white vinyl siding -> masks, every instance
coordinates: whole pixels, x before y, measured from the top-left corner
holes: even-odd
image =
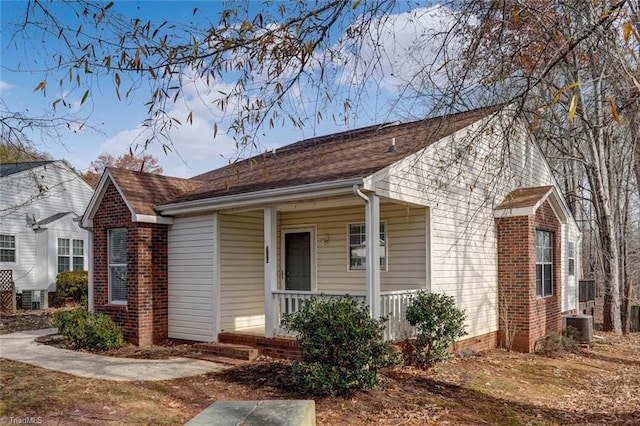
[[[221,327],[222,331],[241,331],[264,326],[264,260],[263,256],[264,248],[264,223],[262,210],[255,212],[232,214],[220,214],[220,267],[221,285],[220,289]]]
[[[348,224],[364,223],[365,215],[365,205],[359,202],[357,205],[324,209],[277,213],[280,230],[312,225],[316,226],[317,280],[317,291],[342,292],[353,294],[365,294],[365,270],[349,271],[349,253]],[[385,224],[388,243],[386,248],[388,271],[381,271],[381,291],[388,291],[408,289],[427,288],[426,261],[427,263],[425,220],[427,209],[391,203],[382,203],[380,217]],[[280,278],[279,288],[283,290],[284,284]]]
[[[84,240],[86,245],[87,232],[79,227],[72,219],[83,214],[93,193],[91,187],[61,162],[54,162],[44,166],[0,178],[0,198],[5,209],[0,220],[0,234],[16,236],[16,262],[4,262],[0,260],[0,269],[11,269],[18,292],[29,289],[47,289],[54,292],[57,269],[57,257],[56,246],[58,237],[71,237]],[[28,214],[37,212],[38,219],[43,220],[63,211],[73,213],[43,227],[35,230],[31,228],[32,222],[27,218]],[[46,188],[45,192],[40,192],[40,188]]]
[[[215,318],[214,293],[214,219],[212,214],[194,216],[176,217],[168,232],[168,337],[173,338],[200,341],[212,341],[214,337]]]
[[[376,174],[370,185],[382,194],[429,206],[431,225],[430,243],[431,251],[431,290],[454,296],[459,307],[465,309],[467,316],[466,329],[470,338],[498,330],[498,300],[497,248],[494,209],[511,190],[521,187],[552,185],[554,181],[536,146],[510,122],[503,128],[496,122],[489,126],[479,123],[458,132],[453,137],[440,141]],[[395,241],[390,231],[390,270],[396,267],[393,257]],[[503,138],[505,134],[510,135],[511,149],[505,149]]]

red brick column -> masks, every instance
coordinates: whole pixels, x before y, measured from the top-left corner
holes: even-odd
[[[122,330],[126,340],[137,345],[144,346],[166,341],[168,332],[167,237],[167,226],[163,225],[132,222],[131,212],[113,184],[109,183],[93,221],[94,229],[94,260],[93,264],[94,306],[96,311],[109,315]],[[107,246],[108,230],[114,228],[127,228],[127,305],[110,304],[108,298],[108,257]]]
[[[505,217],[497,219],[498,247],[499,315],[500,342],[504,346],[506,334],[505,321],[509,323],[509,332],[515,332],[512,349],[523,352],[530,352],[535,349],[535,342],[550,331],[561,331],[561,301],[560,297],[561,287],[561,256],[560,249],[561,229],[559,221],[548,202],[544,202],[534,216]],[[542,298],[536,296],[536,253],[535,240],[536,230],[550,231],[553,236],[553,285],[552,296]]]

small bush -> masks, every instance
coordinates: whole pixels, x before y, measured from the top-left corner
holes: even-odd
[[[388,343],[382,341],[386,319],[375,320],[370,318],[368,307],[352,297],[347,296],[335,299],[316,298],[306,302],[300,312],[284,315],[283,324],[289,331],[297,333],[298,343],[301,349],[303,361],[293,365],[294,383],[317,395],[343,395],[358,390],[372,388],[379,384],[378,371],[383,368],[399,365],[402,361],[400,353]]]
[[[535,347],[535,352],[542,355],[551,357],[562,354],[578,352],[579,345],[575,339],[575,337],[579,331],[572,327],[568,327],[563,333],[551,332],[544,337],[537,340]]]
[[[113,321],[107,316],[103,314],[89,312],[84,309],[75,309],[70,311],[56,312],[53,319],[53,325],[58,328],[60,334],[66,338],[74,347],[98,350],[102,351],[122,347],[125,343],[121,331]]]
[[[70,300],[87,307],[88,293],[88,271],[68,271],[59,273],[56,278],[56,296],[63,300]]]
[[[449,345],[453,343],[459,338],[467,334],[464,328],[465,312],[457,307],[453,297],[442,294],[432,293],[425,291],[421,291],[413,296],[411,303],[407,308],[406,317],[410,324],[417,327],[418,333],[413,350],[410,355],[409,362],[422,367],[430,366],[436,362],[447,360],[450,356],[447,351]]]

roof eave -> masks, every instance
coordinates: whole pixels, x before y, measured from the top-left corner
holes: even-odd
[[[155,210],[162,214],[171,216],[181,214],[195,213],[214,210],[219,210],[251,207],[290,201],[298,201],[303,199],[341,195],[352,193],[354,184],[360,185],[364,182],[362,178],[325,182],[320,182],[309,184],[251,192],[236,194],[156,206]]]
[[[569,221],[570,215],[565,209],[565,205],[562,203],[562,199],[555,187],[551,187],[535,204],[530,206],[513,208],[509,207],[496,209],[494,211],[494,217],[497,218],[516,217],[521,216],[530,216],[535,215],[537,211],[545,201],[549,201],[549,204],[560,223],[565,224]]]

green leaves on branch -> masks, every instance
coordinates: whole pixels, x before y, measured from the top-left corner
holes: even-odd
[[[450,356],[447,351],[449,346],[454,343],[461,337],[467,334],[464,325],[466,316],[465,312],[457,307],[454,298],[444,294],[432,293],[422,290],[412,297],[411,304],[407,307],[406,316],[407,321],[418,329],[418,335],[410,359],[413,364],[423,367],[429,366],[437,362],[447,360]]]

